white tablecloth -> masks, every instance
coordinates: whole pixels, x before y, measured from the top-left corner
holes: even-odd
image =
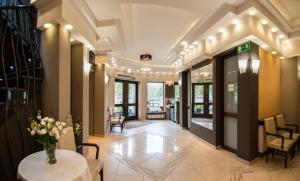
[[[18,178],[27,181],[91,181],[91,175],[86,159],[81,155],[75,152],[67,150],[61,150],[56,150],[56,155],[57,163],[52,165],[47,164],[47,159],[45,151],[37,152],[28,156],[21,161],[18,168]]]

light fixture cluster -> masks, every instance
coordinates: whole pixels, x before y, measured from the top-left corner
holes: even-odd
[[[242,74],[246,73],[248,68],[248,64],[249,60],[247,59],[242,59],[238,61],[239,70],[241,74]],[[256,59],[254,59],[250,58],[251,67],[252,73],[257,74],[258,74],[260,65],[260,60]]]

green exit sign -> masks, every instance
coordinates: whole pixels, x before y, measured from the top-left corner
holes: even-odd
[[[238,53],[241,53],[246,52],[250,50],[250,42],[249,42],[242,44],[238,46]]]

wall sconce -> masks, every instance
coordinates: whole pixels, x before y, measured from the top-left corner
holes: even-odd
[[[178,85],[181,86],[182,84],[181,78],[179,81],[178,79]]]
[[[239,70],[241,74],[246,73],[248,65],[248,60],[247,59],[243,59],[238,61],[239,69]]]
[[[167,86],[171,86],[175,84],[174,83],[172,80],[169,80],[165,82]]]
[[[260,65],[260,60],[256,59],[252,59],[251,62],[252,72],[256,74],[258,73]]]
[[[90,72],[91,68],[91,64],[89,63],[84,63],[84,64],[83,68],[84,72],[88,74]]]

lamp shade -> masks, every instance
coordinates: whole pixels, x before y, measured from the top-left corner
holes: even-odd
[[[258,73],[260,65],[260,61],[257,59],[252,59],[251,62],[252,72],[256,74]]]
[[[248,64],[248,60],[244,59],[238,61],[239,69],[240,73],[243,74],[241,73],[246,73]]]

